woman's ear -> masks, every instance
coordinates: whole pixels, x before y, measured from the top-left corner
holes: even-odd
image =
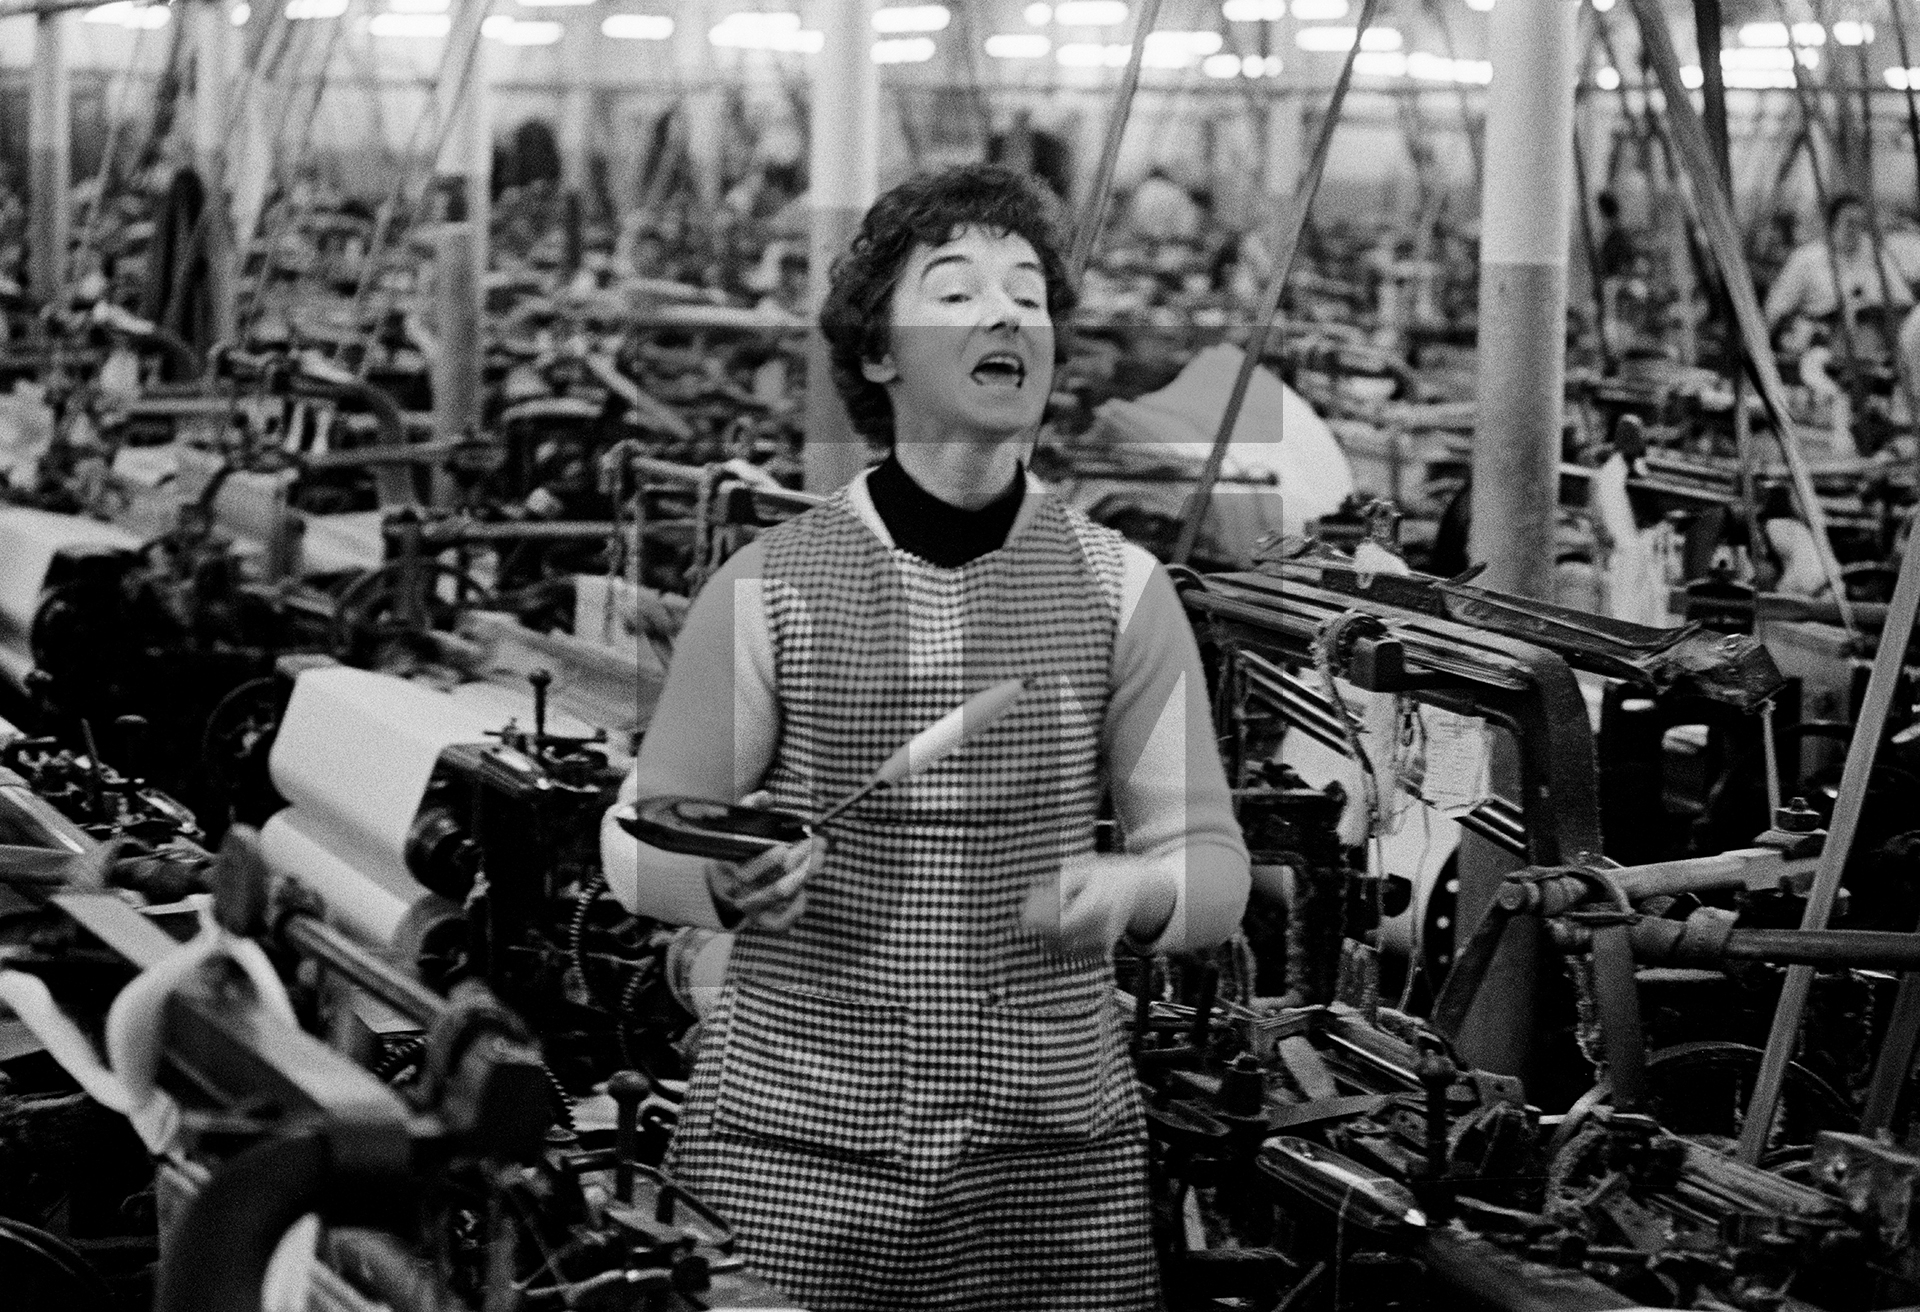
[[[890,354],[877,360],[869,359],[862,361],[862,374],[869,382],[884,385],[897,380],[899,373]]]

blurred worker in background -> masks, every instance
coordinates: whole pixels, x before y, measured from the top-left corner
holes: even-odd
[[[1893,326],[1915,300],[1905,272],[1890,250],[1875,251],[1864,203],[1850,192],[1833,195],[1826,208],[1826,236],[1802,244],[1793,251],[1765,298],[1765,317],[1779,350],[1794,357],[1835,332],[1844,316],[1857,330],[1854,343],[1863,354],[1883,358],[1891,352]],[[1837,267],[1839,292],[1834,284]]]

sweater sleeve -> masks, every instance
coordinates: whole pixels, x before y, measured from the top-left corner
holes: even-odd
[[[634,767],[620,792],[620,802],[676,794],[733,804],[758,787],[773,761],[780,725],[771,643],[763,597],[764,550],[755,543],[736,553],[706,585],[690,609],[677,641],[667,680]],[[601,837],[603,869],[616,898],[633,913],[676,924],[721,928],[708,881],[711,861],[662,851],[639,842],[620,828],[610,812],[602,819]]]
[[[1114,654],[1113,690],[1105,724],[1106,763],[1115,812],[1128,852],[1173,864],[1177,899],[1167,927],[1153,944],[1140,946],[1152,952],[1191,952],[1211,947],[1227,939],[1240,925],[1250,885],[1248,852],[1232,809],[1231,796],[1213,730],[1204,674],[1190,624],[1167,573],[1146,552],[1129,544],[1119,635]]]

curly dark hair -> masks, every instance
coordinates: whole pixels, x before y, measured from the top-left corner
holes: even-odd
[[[942,245],[968,226],[1023,237],[1037,252],[1046,284],[1049,316],[1055,320],[1055,365],[1065,360],[1066,336],[1060,324],[1077,302],[1062,251],[1058,201],[1028,177],[999,165],[973,164],[918,175],[884,193],[868,210],[847,252],[834,262],[819,321],[829,349],[834,379],[855,430],[872,443],[890,448],[894,438],[893,410],[887,388],[864,377],[862,363],[884,357],[889,347],[891,298],[901,271],[917,245]]]

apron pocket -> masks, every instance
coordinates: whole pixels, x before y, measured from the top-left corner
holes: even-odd
[[[1115,1126],[1119,1105],[1112,1088],[1111,1006],[1104,994],[1088,1001],[1037,1007],[988,1006],[984,1011],[979,1059],[980,1095],[970,1144],[976,1152],[1086,1144],[1104,1136]]]
[[[736,984],[713,1116],[717,1127],[845,1155],[874,1158],[897,1157],[899,1148],[905,1019],[900,1009],[743,982]]]

